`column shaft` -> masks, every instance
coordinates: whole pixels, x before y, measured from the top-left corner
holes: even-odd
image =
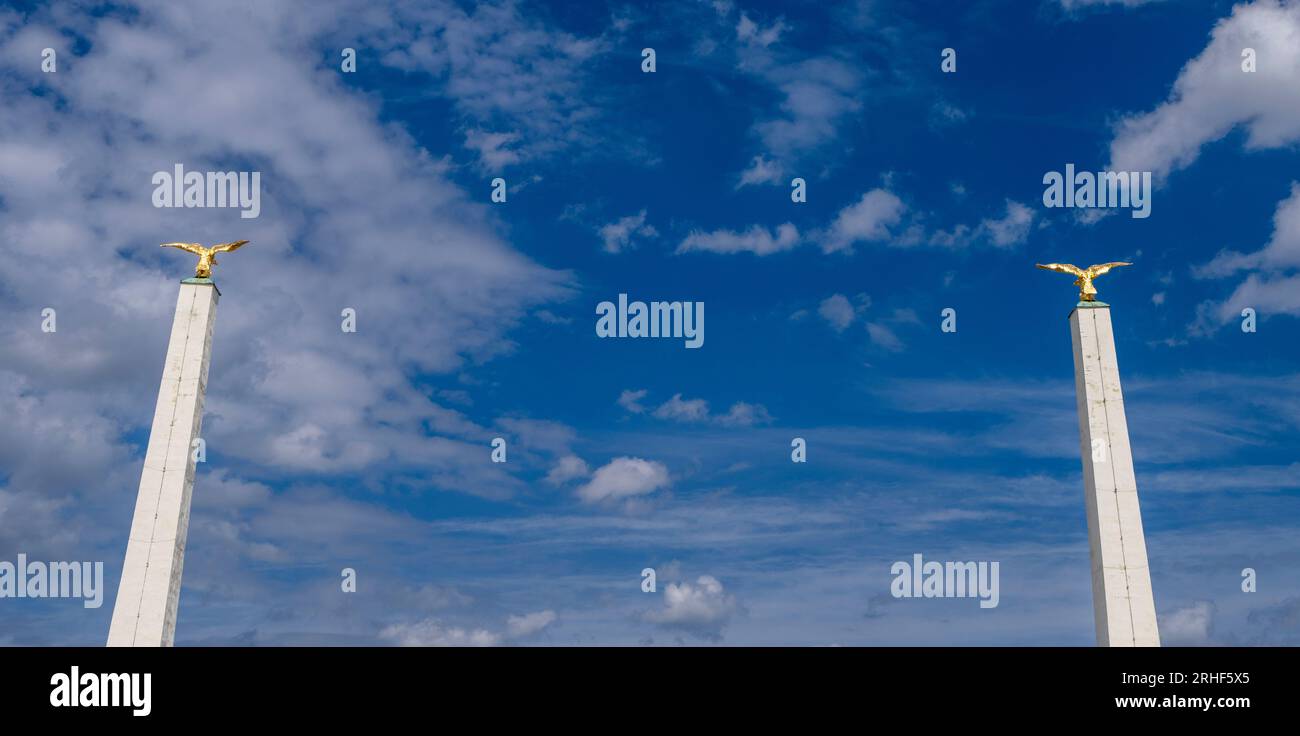
[[[1073,343],[1086,508],[1090,543],[1095,620],[1098,646],[1159,646],[1159,636],[1117,362],[1109,306],[1080,304],[1070,316]]]
[[[112,646],[169,646],[173,645],[195,469],[193,446],[200,433],[214,322],[219,294],[212,283],[182,283],[164,367],[107,645]]]

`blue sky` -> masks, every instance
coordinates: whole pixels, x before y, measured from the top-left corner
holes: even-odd
[[[1300,6],[1293,2],[1042,2],[680,3],[663,4],[235,3],[217,10],[146,3],[0,10],[0,315],[0,557],[106,561],[106,605],[88,612],[76,601],[0,600],[0,644],[101,644],[106,635],[176,290],[188,264],[157,242],[252,240],[217,268],[220,301],[204,431],[209,457],[198,473],[176,644],[924,644],[1092,645],[1094,638],[1068,316],[1076,296],[1068,278],[1035,270],[1034,262],[1135,262],[1097,281],[1113,312],[1158,613],[1167,644],[1243,644],[1300,642],[1299,443],[1300,189],[1295,188],[1300,127]],[[180,161],[187,169],[262,171],[261,216],[247,221],[234,210],[154,209],[150,176]],[[1043,175],[1065,167],[1153,172],[1151,217],[1043,207]],[[919,552],[928,559],[1000,561],[1001,603],[890,598],[890,564]],[[632,299],[702,301],[706,341],[597,339],[595,305],[625,292]],[[40,333],[40,309],[58,309],[58,333]],[[790,463],[791,438],[807,439],[808,463]],[[490,441],[507,438],[508,462],[490,462]],[[57,49],[58,72],[40,72],[41,49]],[[357,332],[339,331],[340,309],[357,310]],[[339,590],[343,567],[358,571],[358,592]],[[791,178],[807,180],[807,202],[791,202]],[[507,202],[489,201],[493,178],[507,180]],[[1240,51],[1255,48],[1258,72],[1242,73]],[[644,567],[657,569],[658,592],[641,592]],[[344,47],[357,49],[356,73],[339,70]],[[1241,592],[1244,567],[1258,571],[1258,592]],[[1243,307],[1258,311],[1258,331],[1240,330]],[[956,73],[940,72],[942,49],[956,49]],[[943,309],[957,310],[957,332],[940,331]],[[656,50],[656,72],[640,71],[644,47]]]

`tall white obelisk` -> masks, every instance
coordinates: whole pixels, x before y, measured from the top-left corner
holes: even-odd
[[[1081,300],[1070,314],[1087,515],[1091,554],[1093,599],[1098,646],[1160,646],[1160,642],[1115,347],[1109,305],[1093,300]]]
[[[179,295],[121,577],[110,628],[107,646],[173,646],[195,470],[195,440],[199,439],[216,310],[220,294],[211,278],[190,278],[181,283]]]

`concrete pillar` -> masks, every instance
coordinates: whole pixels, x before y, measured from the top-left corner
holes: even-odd
[[[1092,568],[1093,599],[1098,646],[1159,646],[1159,635],[1115,348],[1109,306],[1101,302],[1079,302],[1069,319],[1072,332],[1084,483]]]
[[[193,441],[199,439],[214,323],[219,293],[210,279],[186,279],[181,285],[123,567],[108,638],[108,646],[172,646],[174,638],[195,467]]]

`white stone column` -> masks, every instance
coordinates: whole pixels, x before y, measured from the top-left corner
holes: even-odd
[[[219,292],[209,279],[186,279],[181,285],[120,582],[109,631],[108,646],[169,646],[173,645],[195,469],[193,446],[200,433],[213,330]]]
[[[1160,646],[1157,622],[1112,329],[1109,306],[1100,302],[1080,302],[1070,316],[1076,377],[1076,387],[1092,570],[1093,599],[1098,646]]]

